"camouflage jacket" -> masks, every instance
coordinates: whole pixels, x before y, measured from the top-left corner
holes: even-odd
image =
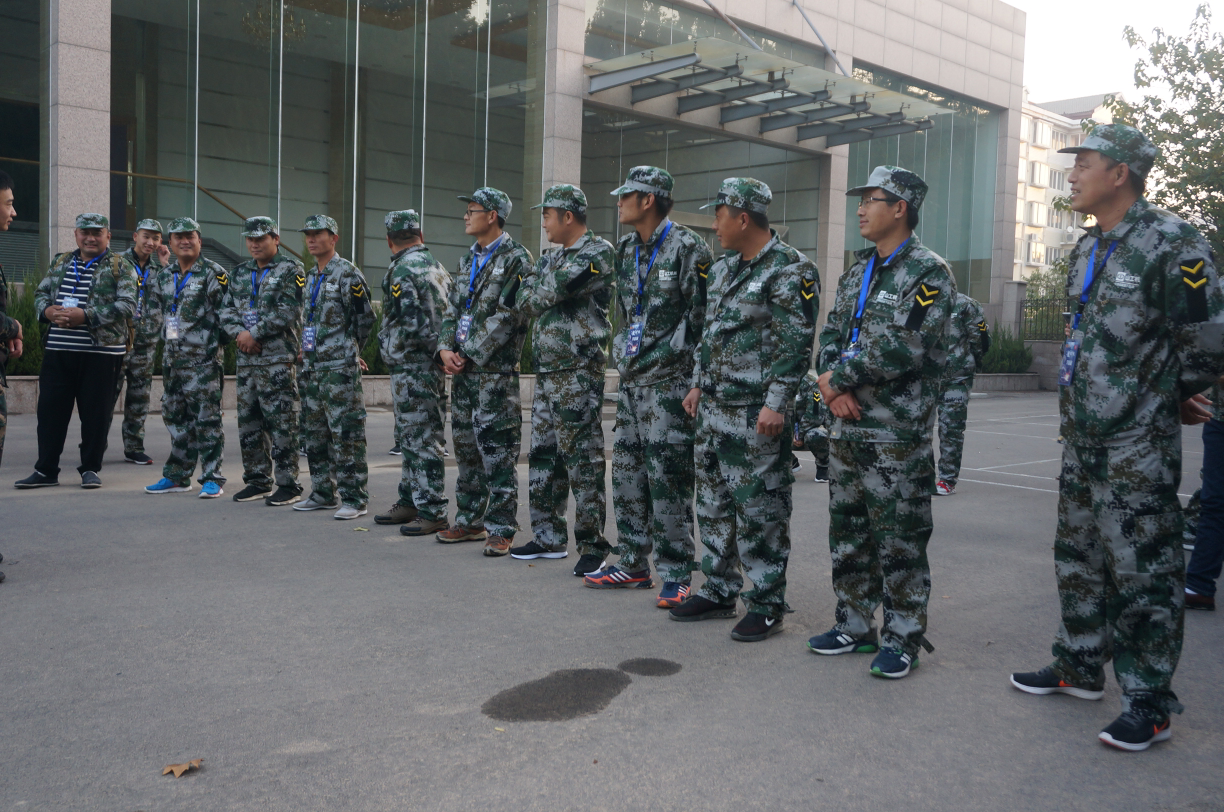
[[[304,290],[304,329],[313,326],[315,330],[315,349],[302,351],[302,370],[357,368],[359,355],[371,332],[374,316],[365,278],[356,266],[336,254],[329,260],[321,275],[317,266],[312,266],[307,275]]]
[[[1156,436],[1174,435],[1180,431],[1179,403],[1213,385],[1224,370],[1224,296],[1207,241],[1187,222],[1141,199],[1131,207],[1117,226],[1103,234],[1097,226],[1089,229],[1069,254],[1068,295],[1078,302],[1093,249],[1099,239],[1095,274],[1078,328],[1083,337],[1070,385],[1060,387],[1061,426],[1064,440],[1071,445],[1120,446]]]
[[[221,316],[226,290],[230,282],[228,275],[220,265],[201,256],[185,274],[181,269],[177,261],[159,271],[157,282],[161,297],[163,312],[163,328],[166,320],[174,316],[178,320],[179,339],[165,339],[162,363],[175,368],[185,368],[218,362],[220,346],[227,341],[221,325]]]
[[[17,320],[7,315],[7,304],[9,291],[7,280],[4,275],[2,266],[0,266],[0,384],[6,383],[5,372],[5,366],[8,360],[8,341],[17,338],[21,330],[20,325]]]
[[[812,450],[808,445],[816,435],[827,435],[827,411],[824,406],[818,385],[818,374],[813,370],[809,370],[802,379],[795,400],[795,437],[802,441],[805,447]]]
[[[503,288],[522,279],[531,268],[533,261],[529,252],[504,232],[491,257],[472,281],[471,272],[475,253],[471,248],[461,259],[454,275],[446,314],[444,318],[438,348],[458,352],[473,362],[464,369],[469,372],[509,373],[517,371],[526,329],[526,321],[520,313],[502,305]],[[461,344],[455,339],[460,318],[471,314],[472,320],[467,339]]]
[[[616,250],[618,320],[621,328],[613,339],[613,355],[623,383],[629,385],[649,385],[677,378],[690,380],[705,317],[707,277],[712,263],[712,256],[708,246],[695,232],[681,225],[673,223],[650,269],[651,254],[669,220],[664,220],[644,245],[635,229],[620,240]],[[630,325],[641,318],[645,321],[638,355],[625,357],[625,345]],[[642,297],[638,296],[639,274],[646,274]]]
[[[130,262],[136,273],[138,286],[135,313],[133,319],[133,348],[148,349],[154,347],[161,336],[162,328],[162,313],[161,292],[156,283],[157,276],[163,267],[156,253],[151,254],[146,266],[142,269],[133,248],[129,248],[121,255]]]
[[[947,356],[944,377],[946,383],[964,383],[973,377],[990,345],[990,335],[984,312],[980,303],[964,294],[957,293],[953,305],[953,310],[944,335],[944,345]]]
[[[131,345],[131,320],[135,313],[137,283],[136,270],[120,255],[108,251],[98,258],[89,294],[83,305],[86,320],[84,326],[97,346]],[[38,286],[35,296],[35,308],[41,322],[47,323],[44,311],[54,303],[64,276],[71,271],[74,257],[80,256],[78,251],[61,253],[52,260],[47,274]]]
[[[425,245],[415,245],[392,256],[390,267],[382,282],[383,296],[382,317],[378,338],[383,360],[392,370],[407,365],[429,365],[435,363],[444,318],[447,314],[453,286],[451,276]]]
[[[261,351],[255,355],[237,351],[237,366],[253,366],[296,362],[299,355],[305,276],[302,264],[279,250],[270,264],[261,270],[253,258],[235,267],[230,279],[222,314],[222,327],[231,341],[248,328],[244,327],[243,315],[252,309],[252,291],[254,280],[259,280],[253,308],[258,315],[258,322],[250,331],[252,338],[261,344]]]
[[[907,442],[930,441],[946,358],[943,336],[952,313],[956,290],[952,272],[945,261],[913,236],[887,265],[878,257],[872,274],[858,338],[858,355],[843,363],[839,355],[851,345],[855,314],[868,262],[875,253],[874,247],[857,251],[855,264],[840,277],[833,308],[821,333],[817,364],[818,375],[833,369],[830,384],[836,389],[853,390],[863,413],[858,421],[831,417],[830,438],[872,442]]]
[[[513,290],[508,291],[503,304],[511,306],[525,318],[534,318],[531,330],[531,351],[533,368],[536,373],[583,369],[602,375],[607,367],[606,348],[610,331],[608,309],[615,291],[614,248],[609,242],[589,231],[569,248],[555,247],[544,252],[530,272],[522,278],[516,297]]]
[[[742,255],[730,252],[716,262],[709,272],[707,308],[692,385],[725,404],[759,405],[784,413],[789,408],[805,371],[809,366],[819,300],[817,268],[805,255],[779,240],[775,231],[770,241],[742,270],[738,266]]]

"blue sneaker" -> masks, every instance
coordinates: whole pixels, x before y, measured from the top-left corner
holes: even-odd
[[[146,492],[152,494],[176,493],[189,492],[193,489],[190,483],[184,485],[179,485],[164,477],[156,483],[145,487]]]
[[[661,591],[657,598],[657,607],[670,609],[680,605],[683,601],[689,597],[691,589],[691,584],[668,581],[664,583]]]
[[[808,648],[815,653],[825,655],[838,655],[848,653],[873,653],[877,651],[878,647],[876,640],[869,638],[857,638],[835,627],[829,631],[810,638],[807,644]]]
[[[202,486],[199,496],[199,498],[216,498],[223,494],[223,490],[219,484],[215,481],[207,481]]]
[[[883,647],[872,663],[870,673],[874,676],[892,679],[900,679],[908,675],[912,669],[916,669],[920,665],[917,657],[912,656],[895,647]]]

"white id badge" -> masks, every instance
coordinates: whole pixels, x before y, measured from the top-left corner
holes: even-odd
[[[242,318],[244,327],[249,331],[255,328],[259,320],[258,312],[249,309],[245,311],[244,310]]]
[[[178,340],[180,337],[180,329],[178,315],[170,315],[165,318],[165,338],[168,340]]]
[[[846,363],[857,357],[861,350],[856,341],[840,353],[840,363]]]
[[[639,321],[631,324],[628,329],[625,346],[625,357],[635,357],[639,353],[644,327],[644,322]]]
[[[316,350],[316,336],[317,326],[310,325],[303,328],[302,341],[302,350],[308,352]]]
[[[468,338],[473,319],[472,314],[465,314],[459,320],[456,331],[456,341],[463,344]]]
[[[79,300],[77,297],[69,296],[65,296],[62,303],[62,307],[67,308],[75,308],[79,307]]]
[[[1080,330],[1074,330],[1064,345],[1059,374],[1058,385],[1063,386],[1069,386],[1073,377],[1075,364],[1083,341],[1084,333]]]

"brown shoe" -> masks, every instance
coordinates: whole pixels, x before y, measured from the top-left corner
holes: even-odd
[[[484,547],[483,552],[485,556],[504,556],[508,554],[512,546],[512,539],[494,535],[489,537]]]
[[[447,519],[431,520],[418,516],[412,521],[401,525],[400,529],[400,533],[405,536],[423,536],[446,530],[448,526]]]
[[[1189,610],[1196,610],[1215,611],[1215,603],[1214,596],[1208,596],[1185,591],[1185,608]]]
[[[397,502],[385,513],[376,515],[374,518],[375,523],[380,525],[403,524],[411,521],[417,517],[419,511],[413,506]]]
[[[464,527],[456,525],[448,528],[437,533],[436,538],[439,543],[453,543],[467,541],[476,541],[485,540],[488,536],[487,532],[481,527]]]

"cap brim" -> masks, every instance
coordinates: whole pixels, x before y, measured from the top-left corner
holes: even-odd
[[[460,195],[456,199],[467,202],[476,202],[473,197]]]
[[[698,207],[699,210],[703,210],[721,205],[726,205],[722,202],[717,200],[702,206]]]
[[[1096,151],[1090,147],[1077,146],[1073,147],[1069,147],[1058,150],[1057,153],[1076,154],[1085,151]]]
[[[874,188],[880,188],[875,186],[859,186],[848,190],[845,193],[847,197],[859,195],[861,196],[864,192]]]
[[[614,196],[619,196],[636,190],[631,188],[627,186],[621,186],[609,193]]]
[[[542,203],[529,207],[530,210],[541,209],[548,206],[547,205],[546,203]]]

